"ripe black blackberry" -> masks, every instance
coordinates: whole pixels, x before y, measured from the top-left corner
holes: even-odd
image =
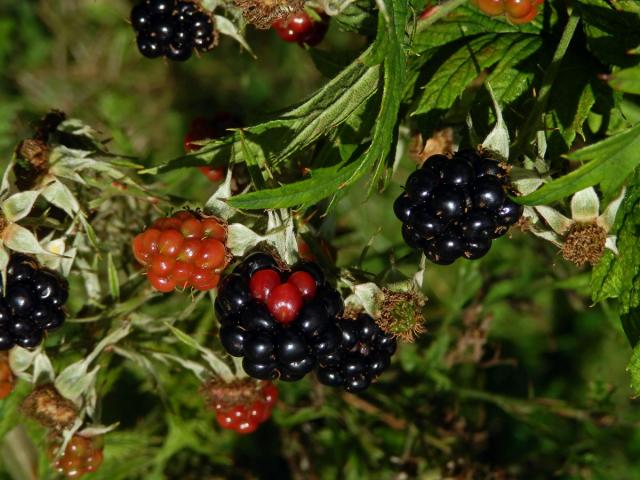
[[[191,57],[193,50],[205,51],[213,46],[215,39],[214,24],[211,15],[201,9],[196,1],[184,0],[145,0],[132,8],[130,19],[137,36],[137,43],[139,51],[147,58],[156,58],[162,56],[175,61],[185,61]]]
[[[428,158],[420,169],[412,173],[406,182],[405,191],[394,203],[394,212],[403,223],[402,234],[405,241],[410,247],[422,249],[429,260],[435,263],[445,265],[450,264],[463,255],[467,259],[480,259],[490,250],[492,240],[505,234],[510,226],[516,223],[522,215],[523,207],[509,198],[509,193],[513,193],[506,170],[495,160],[484,157],[472,150],[461,150],[451,158],[441,155],[434,155]]]
[[[371,316],[363,313],[354,320],[344,319],[339,322],[339,327],[342,332],[340,346],[336,352],[318,357],[319,366],[317,373],[318,380],[325,385],[344,388],[346,391],[354,393],[365,390],[375,378],[379,376],[390,364],[391,356],[395,353],[397,345],[394,337],[385,333],[380,329]]]
[[[282,268],[273,257],[264,253],[255,253],[249,256],[222,280],[215,304],[215,311],[221,324],[220,337],[222,345],[229,354],[243,358],[243,367],[251,377],[263,380],[277,379],[292,381],[299,380],[316,367],[318,356],[329,354],[337,350],[341,333],[337,326],[337,319],[343,312],[343,303],[340,294],[326,283],[322,270],[315,264],[308,262],[299,262],[290,269]]]
[[[41,268],[34,259],[21,255],[13,255],[7,268],[7,283],[5,296],[0,299],[0,350],[8,350],[17,345],[24,348],[35,348],[42,342],[45,332],[59,327],[64,323],[65,317],[63,306],[67,299],[68,293],[68,287],[66,281],[47,269]]]

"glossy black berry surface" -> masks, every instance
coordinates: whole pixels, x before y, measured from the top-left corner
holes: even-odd
[[[247,257],[228,275],[221,282],[214,308],[221,325],[220,338],[223,347],[230,355],[243,358],[242,363],[245,372],[251,377],[262,380],[298,381],[318,366],[318,357],[334,353],[340,345],[341,331],[337,326],[338,318],[344,311],[343,301],[339,293],[326,282],[322,269],[312,262],[299,262],[287,270],[270,255],[263,253],[253,253]],[[312,285],[312,293],[302,298],[303,288],[295,291],[290,303],[295,312],[285,318],[278,318],[273,309],[278,309],[278,302],[272,302],[272,298],[283,285],[290,289],[294,279],[301,276],[304,281],[302,286]],[[279,303],[287,303],[288,299],[286,293]]]
[[[391,358],[396,349],[396,340],[391,336],[383,332],[368,314],[360,314],[355,320],[344,319],[337,324],[341,334],[338,348],[335,352],[318,357],[318,364],[317,377],[320,382],[328,386],[344,388],[348,392],[355,393],[363,391],[382,373],[389,367]]]
[[[176,1],[172,0],[145,0],[133,7],[130,16],[130,21],[137,37],[137,45],[141,54],[148,58],[165,57],[170,60],[182,62],[190,58],[195,50],[206,51],[213,45],[215,38],[214,24],[211,15],[201,10],[196,2],[189,0]]]
[[[61,327],[66,317],[63,308],[68,296],[68,287],[66,281],[62,279],[52,272],[41,268],[34,259],[21,255],[13,255],[7,269],[7,278],[6,293],[4,297],[0,297],[0,350],[8,350],[16,346],[31,349],[35,348],[44,340],[45,332]],[[2,283],[0,279],[0,288]]]
[[[522,216],[523,208],[510,198],[514,190],[510,187],[507,171],[495,160],[483,157],[475,151],[467,149],[459,151],[451,158],[441,155],[434,155],[428,158],[420,169],[412,173],[407,180],[404,193],[398,197],[394,204],[394,214],[403,223],[402,234],[404,240],[410,247],[422,250],[430,261],[443,265],[451,264],[460,257],[472,260],[482,258],[490,249],[492,240],[505,234]]]

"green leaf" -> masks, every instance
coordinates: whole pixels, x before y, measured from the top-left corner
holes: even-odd
[[[118,271],[116,266],[113,260],[113,256],[110,251],[107,256],[107,264],[108,282],[109,284],[111,297],[115,300],[119,300],[120,296],[120,285],[118,275]]]
[[[372,186],[380,177],[391,149],[395,127],[397,123],[406,70],[406,61],[402,45],[404,34],[404,26],[407,14],[406,7],[401,0],[389,0],[387,5],[390,21],[381,23],[377,47],[385,49],[383,69],[384,73],[384,88],[381,102],[374,128],[372,142],[362,156],[356,159],[351,159],[330,167],[313,169],[311,173],[311,178],[277,188],[263,190],[229,198],[229,204],[236,208],[249,209],[282,208],[298,206],[309,206],[356,182],[373,169]]]
[[[610,86],[615,89],[627,93],[636,94],[640,94],[640,66],[630,68],[616,71],[609,77],[608,81]]]
[[[640,156],[637,152],[640,148],[640,124],[619,134],[574,152],[567,157],[572,160],[589,162],[572,172],[546,184],[538,190],[526,196],[517,198],[518,202],[525,205],[545,205],[565,198],[582,189],[600,184],[605,197],[615,193],[633,171],[640,163]]]
[[[626,53],[640,43],[640,15],[637,9],[628,8],[623,2],[609,2],[605,0],[581,0],[574,4],[584,22],[584,29],[587,36],[587,43],[590,49],[602,63],[623,66],[637,65],[640,59]],[[629,6],[638,2],[628,2]]]
[[[472,80],[478,76],[481,71],[494,65],[504,58],[505,51],[509,51],[525,39],[519,32],[510,34],[488,34],[475,38],[461,47],[451,56],[447,59],[431,78],[427,79],[423,92],[414,114],[426,113],[435,109],[448,109],[462,93]]]
[[[522,37],[511,45],[507,51],[503,52],[503,56],[493,69],[487,80],[491,85],[497,100],[502,104],[512,102],[522,94],[531,90],[532,84],[537,72],[533,71],[528,67],[543,50],[543,43],[541,37],[533,35],[527,35]]]
[[[412,48],[419,53],[430,49],[442,46],[461,39],[469,39],[477,35],[491,33],[515,33],[520,32],[536,34],[540,34],[540,24],[534,23],[520,26],[516,26],[490,17],[481,12],[478,8],[471,6],[461,6],[448,15],[418,32],[413,39]]]
[[[381,74],[381,66],[376,64],[372,65],[372,49],[371,47],[338,75],[301,104],[281,114],[274,119],[253,126],[247,127],[242,130],[246,138],[262,147],[267,161],[272,167],[277,165],[298,151],[310,146],[322,136],[332,132],[377,91]],[[179,168],[198,166],[205,164],[217,165],[228,161],[233,147],[236,162],[242,162],[241,137],[237,134],[206,144],[198,153],[177,158],[164,165],[148,169],[141,172],[152,174],[170,171]]]
[[[640,339],[640,308],[635,308],[631,310],[626,314],[621,315],[621,322],[626,335],[632,347],[635,347]]]
[[[640,228],[640,173],[635,175],[635,182],[629,188],[617,215],[615,231],[617,235],[617,246],[620,253],[617,257],[611,252],[607,252],[592,272],[592,296],[594,301],[598,302],[608,298],[618,298],[620,305],[620,314],[625,315],[640,306],[640,245],[638,241],[638,232]]]
[[[633,350],[633,352],[627,367],[627,371],[629,372],[631,378],[631,382],[630,386],[633,391],[636,395],[640,395],[640,345],[636,345]]]

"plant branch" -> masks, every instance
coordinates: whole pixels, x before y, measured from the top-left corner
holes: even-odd
[[[524,127],[520,133],[512,149],[517,155],[521,153],[525,146],[537,131],[539,127],[548,102],[553,85],[559,73],[561,63],[565,56],[578,25],[580,18],[574,11],[569,18],[554,54],[551,63],[547,69],[535,104],[525,122]]]

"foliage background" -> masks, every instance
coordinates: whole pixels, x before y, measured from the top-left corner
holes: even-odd
[[[479,262],[458,262],[450,267],[429,267],[425,281],[427,333],[414,344],[402,346],[390,371],[358,400],[320,387],[313,379],[281,386],[282,401],[272,420],[248,438],[221,431],[194,391],[199,387],[195,378],[174,368],[159,372],[164,395],[143,371],[115,357],[100,382],[104,424],[120,420],[120,428],[106,437],[105,466],[91,478],[327,478],[363,479],[368,478],[559,478],[634,479],[640,477],[640,417],[625,368],[631,352],[615,308],[605,300],[593,306],[589,286],[590,274],[564,263],[554,247],[516,231],[510,239],[499,239],[488,256]],[[192,117],[222,110],[240,113],[250,123],[303,98],[327,81],[303,48],[281,42],[273,32],[248,29],[248,40],[257,55],[256,61],[228,38],[214,51],[183,65],[144,60],[137,52],[127,19],[130,4],[122,0],[49,0],[2,3],[0,18],[0,159],[9,159],[16,141],[29,135],[29,124],[54,107],[95,126],[111,138],[110,149],[152,166],[182,155],[182,138]],[[357,189],[350,190],[330,216],[340,266],[356,263],[364,245],[374,239],[365,267],[389,281],[396,268],[409,274],[416,263],[402,243],[390,205],[414,165],[405,157],[389,189],[368,199]],[[159,177],[167,191],[193,201],[204,201],[214,189],[200,173],[183,168]],[[363,38],[333,27],[320,48],[339,60],[353,58],[366,44]],[[561,77],[586,69],[590,82],[600,66],[592,56],[577,54],[562,66]],[[195,325],[204,344],[215,345],[212,314],[203,310]],[[2,448],[0,478],[10,478],[12,450],[7,448],[8,437]],[[29,390],[21,384],[13,396],[0,404],[0,426],[5,412]],[[34,447],[42,452],[46,432],[28,424]],[[555,46],[548,34],[540,55],[547,58]],[[521,67],[537,76],[539,64],[531,62]],[[54,478],[41,458],[41,478]],[[433,121],[426,115],[415,122],[424,129]],[[551,148],[567,151],[561,142]],[[639,108],[632,100],[627,111]]]

